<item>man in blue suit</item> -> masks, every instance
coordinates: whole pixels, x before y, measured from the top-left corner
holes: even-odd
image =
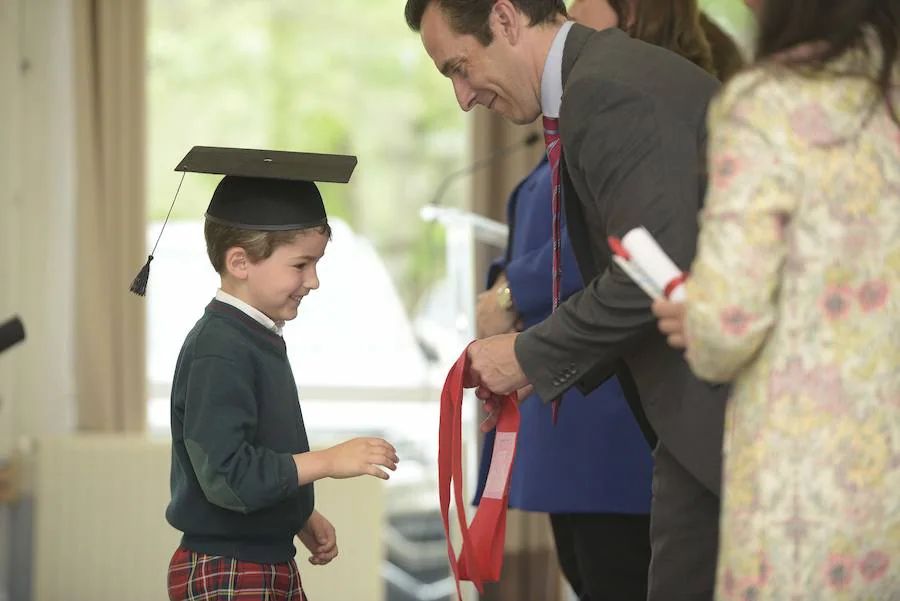
[[[612,378],[586,397],[573,388],[564,395],[555,427],[551,419],[551,406],[533,395],[520,404],[521,424],[510,487],[509,504],[513,509],[549,513],[561,569],[581,601],[642,601],[646,598],[650,554],[649,523],[652,471],[651,450],[625,398],[619,380]],[[488,276],[488,290],[479,296],[477,313],[479,338],[530,327],[546,319],[551,311],[551,170],[546,155],[513,192],[508,203],[509,236],[506,255],[494,262]],[[561,258],[562,266],[561,301],[584,287],[563,221]],[[480,501],[493,447],[494,430],[486,435],[475,502]]]

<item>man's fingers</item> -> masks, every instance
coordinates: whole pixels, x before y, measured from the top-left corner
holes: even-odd
[[[491,413],[483,420],[480,427],[483,432],[487,433],[496,428],[498,422],[499,416],[495,413]]]
[[[533,385],[530,384],[522,388],[517,391],[517,399],[518,403],[520,403],[533,393]]]
[[[467,389],[470,388],[475,388],[480,386],[480,379],[477,373],[476,373],[470,368],[465,371],[463,379],[463,387]]]
[[[475,391],[476,397],[483,401],[489,401],[495,397],[494,393],[487,388],[483,386],[479,386]]]
[[[501,406],[499,402],[493,394],[489,399],[484,400],[482,404],[483,409],[487,412],[494,412],[500,409]]]

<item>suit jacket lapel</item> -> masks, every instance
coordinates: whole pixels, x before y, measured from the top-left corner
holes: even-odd
[[[582,206],[572,184],[567,170],[565,153],[561,154],[560,167],[562,202],[565,211],[567,234],[580,272],[585,283],[591,281],[598,272],[591,246],[591,239],[587,228]]]
[[[584,214],[584,210],[569,176],[566,164],[566,156],[563,150],[560,166],[563,198],[566,215],[568,235],[584,282],[589,282],[606,267],[606,264],[600,265],[596,259],[593,247],[594,241],[590,234]],[[599,33],[576,23],[570,29],[563,52],[562,69],[562,78],[563,90],[582,50],[592,34]],[[610,32],[599,32],[600,35],[606,35]]]
[[[562,85],[564,91],[569,76],[576,61],[591,33],[597,33],[592,30],[574,22],[568,34],[563,51],[562,66]]]

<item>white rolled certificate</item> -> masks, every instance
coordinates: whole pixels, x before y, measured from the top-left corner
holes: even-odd
[[[667,298],[672,301],[681,302],[686,299],[684,286],[685,274],[679,269],[646,229],[641,226],[628,232],[620,241],[610,237],[609,243],[614,255],[614,260],[638,286],[653,299]]]

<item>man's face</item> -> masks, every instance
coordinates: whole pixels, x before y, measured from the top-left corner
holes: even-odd
[[[430,3],[423,16],[420,29],[423,45],[439,71],[451,80],[460,107],[467,112],[479,104],[518,124],[532,123],[541,113],[540,100],[540,74],[528,69],[526,39],[521,34],[525,24],[522,17],[508,3],[498,0],[491,12],[490,23],[494,38],[490,45],[484,46],[473,35],[460,35],[454,32],[442,9],[434,3]]]

